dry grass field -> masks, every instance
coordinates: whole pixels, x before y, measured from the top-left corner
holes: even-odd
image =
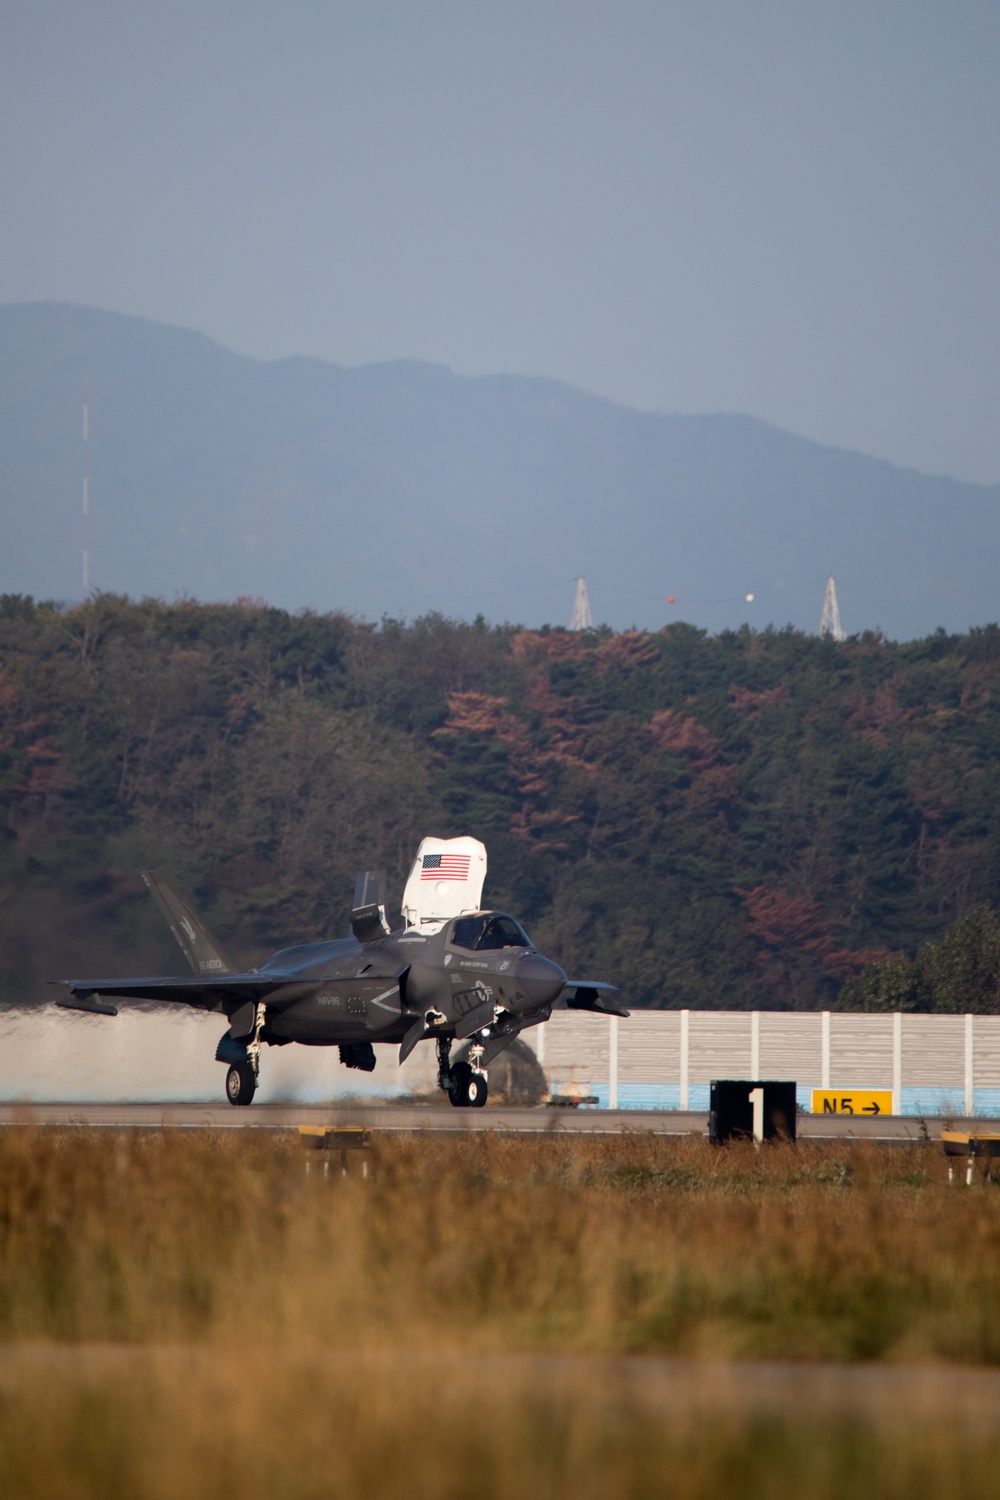
[[[370,1152],[370,1176],[307,1173],[297,1138],[266,1132],[117,1132],[25,1128],[0,1131],[0,1492],[6,1497],[220,1497],[545,1497],[772,1497],[806,1486],[811,1500],[831,1500],[863,1485],[884,1497],[992,1497],[1000,1475],[1000,1342],[1000,1187],[948,1187],[940,1149],[810,1145],[759,1150],[649,1137],[381,1137]]]

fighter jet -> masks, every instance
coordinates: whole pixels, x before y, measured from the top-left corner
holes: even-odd
[[[438,1084],[455,1107],[482,1107],[487,1100],[489,1064],[521,1031],[549,1020],[555,1007],[625,1017],[629,1014],[613,1002],[615,987],[604,982],[568,979],[560,966],[537,952],[519,923],[503,912],[480,909],[487,862],[485,847],[473,837],[422,840],[401,900],[403,926],[393,932],[386,919],[385,879],[379,871],[358,875],[348,938],[281,949],[252,971],[241,972],[178,890],[159,872],[145,872],[143,878],[191,966],[195,977],[60,980],[71,996],[55,1003],[65,1008],[112,1016],[118,1012],[105,996],[168,1002],[226,1015],[229,1024],[218,1045],[215,1059],[227,1065],[226,1096],[233,1106],[250,1105],[257,1087],[263,1045],[337,1046],[343,1065],[370,1073],[376,1065],[374,1045],[396,1045],[400,1063],[426,1038],[437,1048]],[[450,1053],[456,1040],[468,1042],[467,1056],[453,1062]]]

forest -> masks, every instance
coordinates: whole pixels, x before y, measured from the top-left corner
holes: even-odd
[[[252,598],[219,605],[98,595],[73,609],[9,594],[0,598],[0,1004],[35,1004],[53,996],[46,982],[56,977],[178,971],[179,958],[138,877],[144,867],[168,871],[245,963],[287,943],[344,934],[356,870],[384,867],[395,907],[420,837],[472,834],[488,846],[487,904],[518,916],[535,943],[575,975],[614,981],[631,1007],[1000,1009],[1000,937],[993,912],[1000,892],[1000,630],[994,625],[897,644],[873,632],[841,642],[788,629],[711,634],[681,623],[654,633],[522,628],[428,617],[368,624],[342,614],[285,613]]]

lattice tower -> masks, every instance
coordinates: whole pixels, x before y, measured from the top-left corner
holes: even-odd
[[[82,569],[83,599],[87,599],[90,593],[89,576],[89,450],[89,402],[88,393],[85,386],[83,395],[82,418],[83,457],[82,488]]]
[[[585,578],[581,576],[577,580],[577,587],[569,629],[576,632],[593,629],[593,620],[591,612]]]
[[[834,578],[831,574],[827,580],[820,627],[820,635],[830,635],[835,640],[839,642],[846,639],[846,632],[842,629]]]

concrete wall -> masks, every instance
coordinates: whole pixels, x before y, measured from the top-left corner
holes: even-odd
[[[605,1107],[707,1109],[710,1079],[727,1077],[795,1079],[800,1103],[808,1110],[813,1087],[891,1089],[896,1113],[1000,1114],[1000,1016],[931,1016],[828,1013],[666,1011],[635,1013],[627,1020],[560,1011],[549,1025],[524,1033],[545,1069],[552,1091],[594,1094]],[[225,1018],[178,1010],[125,1010],[116,1018],[92,1017],[53,1008],[0,1012],[0,1099],[48,1102],[102,1101],[215,1102],[222,1100],[225,1069],[213,1059]],[[378,1066],[371,1076],[342,1068],[335,1049],[292,1046],[264,1050],[259,1099],[319,1102],[336,1098],[430,1092],[435,1088],[434,1046],[423,1042],[401,1069],[395,1062],[395,1048],[376,1048]]]
[[[593,1094],[610,1107],[708,1108],[709,1082],[714,1078],[763,1078],[796,1080],[800,1105],[809,1110],[813,1088],[892,1090],[895,1113],[1000,1113],[1000,1016],[831,1013],[669,1011],[635,1013],[626,1021],[559,1012],[547,1028],[525,1034],[545,1067],[553,1090]]]

